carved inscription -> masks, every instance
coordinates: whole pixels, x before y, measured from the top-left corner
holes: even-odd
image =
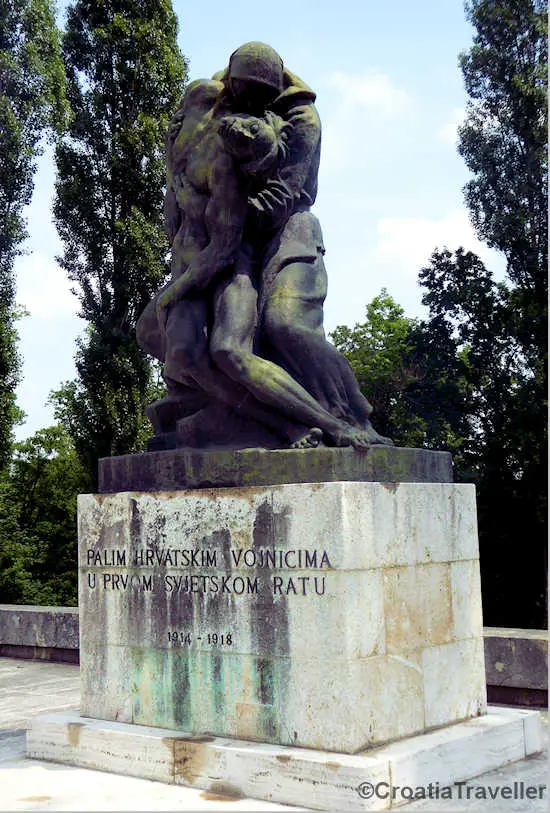
[[[324,596],[326,592],[326,576],[317,574],[307,575],[279,575],[272,571],[305,570],[325,571],[332,568],[327,551],[314,549],[230,548],[227,552],[208,548],[182,549],[160,547],[156,548],[139,548],[130,555],[127,551],[114,548],[87,549],[87,584],[89,588],[117,591],[138,590],[146,592],[162,591],[195,594],[246,596],[259,595],[267,591],[274,596]],[[154,569],[155,573],[139,573],[140,568]],[[104,568],[117,568],[107,572]],[[253,571],[249,576],[246,569]]]
[[[169,645],[177,646],[189,646],[204,641],[208,646],[215,647],[230,647],[233,643],[233,637],[232,633],[209,633],[201,635],[195,635],[189,632],[174,630],[168,630],[167,635]]]

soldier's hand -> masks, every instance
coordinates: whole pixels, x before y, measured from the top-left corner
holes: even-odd
[[[254,223],[259,229],[268,231],[279,227],[285,220],[292,208],[293,202],[292,193],[281,180],[269,180],[265,188],[254,197],[249,199],[249,213]]]

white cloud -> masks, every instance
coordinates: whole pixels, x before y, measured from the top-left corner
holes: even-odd
[[[424,318],[428,313],[420,301],[424,290],[418,285],[418,272],[427,265],[434,250],[446,247],[453,252],[461,246],[478,254],[498,281],[504,278],[505,264],[503,257],[477,240],[465,209],[455,208],[439,219],[424,217],[388,217],[378,219],[370,230],[356,231],[352,244],[340,230],[327,237],[327,267],[329,279],[329,289],[325,311],[325,324],[329,332],[338,324],[351,324],[364,321],[365,307],[384,287],[404,309],[407,316]]]
[[[323,122],[322,151],[320,174],[321,179],[339,178],[353,167],[353,173],[357,173],[359,156],[363,165],[370,160],[376,160],[376,156],[403,149],[404,140],[401,134],[407,118],[414,107],[413,100],[407,91],[397,86],[388,75],[374,71],[368,74],[355,75],[336,72],[328,78],[326,85],[329,92],[323,95],[323,106],[317,105]],[[401,128],[396,126],[396,119],[401,119]]]
[[[47,319],[53,319],[65,316],[74,316],[77,312],[79,307],[77,299],[71,292],[71,284],[66,275],[53,259],[35,251],[19,258],[16,264],[17,280],[17,302],[28,310],[31,316]]]
[[[455,146],[457,141],[458,135],[457,131],[459,126],[463,124],[466,113],[465,108],[454,108],[450,112],[445,123],[438,128],[436,135],[438,140],[451,145]]]
[[[383,218],[378,221],[376,227],[377,241],[368,258],[372,264],[392,272],[416,276],[421,267],[426,264],[435,248],[447,247],[452,251],[461,246],[478,254],[491,270],[503,271],[503,258],[477,239],[465,209],[456,209],[437,221],[423,217]]]
[[[329,86],[335,89],[339,95],[343,105],[347,108],[368,108],[389,117],[394,117],[409,109],[412,105],[412,99],[408,92],[396,86],[388,75],[381,73],[374,72],[364,75],[355,75],[336,72],[329,78]]]

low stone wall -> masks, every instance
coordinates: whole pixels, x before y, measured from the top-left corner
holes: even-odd
[[[548,632],[543,630],[486,627],[484,630],[486,678],[489,702],[501,704],[539,706],[547,706],[548,700]]]
[[[546,706],[548,702],[548,633],[542,630],[485,627],[484,632],[486,678],[489,702],[514,705]],[[79,663],[79,608],[69,607],[49,607],[14,605],[0,605],[0,656],[50,660],[74,663]]]
[[[40,660],[48,660],[75,663],[79,663],[79,608],[71,607],[33,606],[27,605],[0,605],[0,656]]]

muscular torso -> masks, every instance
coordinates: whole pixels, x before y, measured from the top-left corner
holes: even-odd
[[[240,245],[248,210],[248,196],[251,185],[250,179],[240,171],[241,161],[249,160],[253,145],[260,143],[269,150],[276,144],[276,134],[264,123],[251,125],[258,128],[258,135],[239,141],[253,117],[234,117],[239,139],[231,125],[231,147],[228,141],[228,135],[220,136],[220,123],[228,111],[205,107],[204,100],[218,83],[205,82],[203,87],[199,84],[195,85],[179,130],[169,153],[169,181],[182,214],[182,222],[173,242],[172,261],[172,277],[177,280],[193,263],[193,273],[200,270],[200,279],[205,278],[210,270],[212,276],[232,262]]]
[[[176,236],[173,246],[172,275],[175,279],[185,272],[192,261],[209,243],[215,232],[225,227],[218,216],[212,223],[212,205],[209,218],[207,211],[212,201],[222,200],[236,170],[233,159],[223,152],[217,133],[217,124],[212,111],[205,113],[198,111],[198,115],[192,112],[186,116],[173,148],[174,159],[170,168],[170,181],[183,216],[182,226]],[[232,195],[234,207],[241,212],[240,219],[244,220],[246,215],[247,197],[245,192],[239,196]],[[223,185],[215,182],[223,172],[225,176]],[[214,206],[214,211],[219,213],[219,206]]]

